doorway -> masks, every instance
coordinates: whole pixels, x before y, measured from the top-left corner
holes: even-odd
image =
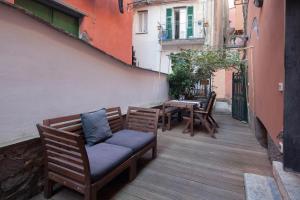
[[[299,39],[300,31],[300,25],[299,27],[300,19],[300,0],[286,0],[286,13],[285,56],[285,81],[284,104],[284,132],[283,136],[284,146],[284,152],[283,156],[284,166],[285,170],[300,172],[300,132],[299,128],[300,118],[300,74],[300,37]]]
[[[187,22],[187,11],[185,7],[183,8],[176,8],[174,9],[174,13],[175,19],[174,17],[175,23],[175,39],[186,39],[187,35],[186,20]]]

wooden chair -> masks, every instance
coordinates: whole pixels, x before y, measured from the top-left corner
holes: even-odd
[[[196,120],[198,118],[203,126],[207,129],[211,136],[215,138],[216,128],[218,128],[219,127],[217,123],[212,116],[212,112],[213,108],[216,98],[216,94],[215,92],[211,92],[210,99],[209,97],[208,102],[204,109],[199,108],[194,110],[194,116]]]

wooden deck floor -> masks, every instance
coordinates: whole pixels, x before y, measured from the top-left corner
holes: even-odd
[[[163,132],[159,131],[159,146],[158,157],[154,160],[150,160],[150,154],[145,155],[145,157],[139,164],[139,172],[137,177],[131,184],[127,180],[127,173],[123,173],[99,192],[99,199],[142,200],[199,200],[203,199],[216,200],[223,200],[244,199],[244,194],[243,173],[247,172],[271,176],[271,165],[267,157],[266,150],[261,147],[248,127],[248,125],[232,119],[230,115],[215,115],[220,127],[215,139],[211,138],[204,133],[197,130],[193,138],[186,134],[182,134],[183,125],[178,125],[170,131]],[[58,189],[58,192],[51,198],[55,200],[70,199],[82,199],[82,195],[67,189]],[[34,197],[34,199],[43,199],[41,195]]]

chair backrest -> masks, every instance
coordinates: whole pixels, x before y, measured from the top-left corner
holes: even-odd
[[[126,117],[125,128],[139,131],[148,132],[152,132],[156,135],[157,134],[157,130],[159,114],[159,109],[140,108],[138,107],[129,107],[127,113]]]
[[[210,115],[211,113],[216,99],[216,94],[213,90],[213,92],[211,92],[210,97],[209,99],[206,107],[206,110]]]
[[[71,187],[76,187],[73,185],[79,184],[78,188],[81,189],[80,185],[85,185],[85,183],[90,182],[90,171],[88,159],[84,143],[83,136],[79,134],[57,129],[51,127],[38,124],[37,126],[43,144],[45,157],[44,158],[45,170],[50,178],[59,182],[63,182],[67,185]]]
[[[43,123],[44,125],[58,129],[62,130],[79,134],[83,133],[81,120],[80,115],[81,114],[74,114],[76,115],[72,115],[60,117],[49,119],[44,120]],[[108,121],[111,129],[113,133],[114,133],[122,129],[123,129],[123,118],[122,116],[120,107],[116,107],[112,108],[107,108],[106,111]]]

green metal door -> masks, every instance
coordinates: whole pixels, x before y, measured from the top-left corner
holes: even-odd
[[[246,88],[246,84],[245,73],[241,72],[239,73],[233,73],[232,84],[232,117],[238,120],[248,122],[248,111],[247,107]]]

